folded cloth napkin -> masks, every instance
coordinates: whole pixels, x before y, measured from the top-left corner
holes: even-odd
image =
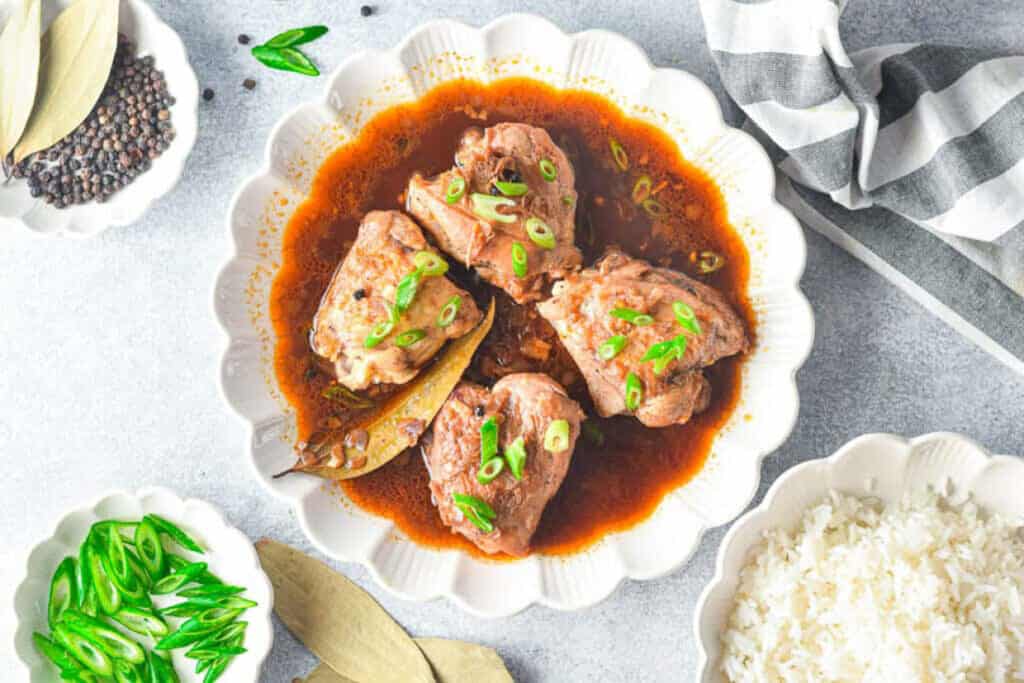
[[[1024,171],[1024,56],[988,50],[925,44],[886,45],[847,55],[840,39],[839,18],[848,0],[700,0],[708,43],[726,89],[747,116],[744,127],[763,143],[782,177],[778,196],[800,219],[854,253],[996,356],[1024,374]]]

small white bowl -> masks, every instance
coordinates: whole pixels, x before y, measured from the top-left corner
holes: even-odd
[[[12,180],[5,184],[0,183],[0,227],[20,226],[36,234],[76,237],[93,236],[112,226],[128,225],[138,220],[155,201],[165,195],[177,184],[196,139],[198,123],[198,83],[181,39],[143,0],[120,0],[119,30],[135,43],[140,56],[154,56],[156,68],[164,72],[170,93],[177,101],[170,109],[176,137],[164,152],[153,162],[152,167],[104,203],[92,202],[59,210],[29,195],[25,180]],[[43,3],[43,27],[47,26],[58,13],[74,0],[57,0]],[[0,27],[4,23],[19,0],[0,0]]]
[[[717,683],[725,679],[718,670],[720,655],[720,635],[728,621],[741,571],[752,548],[759,544],[765,531],[774,528],[795,528],[805,510],[833,490],[852,495],[874,497],[887,502],[897,502],[905,493],[931,487],[958,503],[969,497],[981,507],[1010,519],[1024,519],[1024,459],[1006,456],[992,456],[982,447],[966,437],[951,433],[932,433],[909,440],[892,434],[868,434],[849,442],[828,458],[805,462],[788,470],[772,485],[761,504],[736,521],[723,540],[717,556],[715,575],[698,600],[694,623],[699,653],[699,663],[695,680],[701,683]]]
[[[209,564],[210,570],[227,583],[247,587],[244,596],[259,603],[241,617],[248,622],[244,645],[248,651],[233,660],[223,680],[259,682],[262,663],[270,652],[274,635],[271,619],[273,592],[269,579],[263,571],[252,543],[243,533],[228,524],[217,509],[205,502],[194,499],[183,500],[170,491],[160,488],[145,488],[135,494],[116,492],[104,496],[91,505],[69,512],[58,523],[53,534],[33,548],[28,557],[26,575],[19,585],[14,596],[17,630],[15,636],[15,647],[23,672],[27,670],[33,683],[57,681],[56,669],[36,651],[32,641],[33,631],[48,633],[47,608],[50,579],[58,564],[67,556],[76,555],[92,524],[105,519],[136,520],[149,513],[155,513],[184,528],[207,549],[203,556],[184,553]],[[172,653],[176,670],[183,682],[201,681],[203,676],[193,673],[195,662],[184,657],[184,649]]]

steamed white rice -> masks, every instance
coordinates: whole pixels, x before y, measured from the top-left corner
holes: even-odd
[[[984,515],[973,503],[953,507],[933,493],[921,493],[889,506],[837,494],[805,511],[797,532],[770,530],[743,570],[727,628],[722,635],[723,655],[720,666],[727,680],[739,682],[795,681],[920,682],[973,681],[985,682],[1024,681],[1024,541],[1019,527],[999,517]]]

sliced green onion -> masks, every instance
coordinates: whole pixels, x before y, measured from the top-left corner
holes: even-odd
[[[521,182],[513,182],[497,180],[493,184],[499,191],[503,195],[507,197],[513,197],[525,195],[528,191],[528,184]]]
[[[493,196],[481,193],[473,193],[471,197],[474,213],[479,216],[486,219],[503,223],[514,223],[517,219],[516,215],[504,214],[497,211],[498,207],[507,206],[515,206],[515,201],[505,197],[497,196]]]
[[[628,410],[635,411],[640,405],[643,399],[644,388],[641,379],[634,373],[630,372],[627,376],[626,385],[625,403]]]
[[[700,252],[697,263],[698,269],[702,274],[710,274],[722,268],[725,264],[725,258],[721,255],[714,251],[707,250]]]
[[[91,672],[99,676],[111,676],[113,672],[113,664],[110,658],[96,643],[78,633],[73,631],[64,624],[58,624],[53,633],[56,640],[61,645],[83,666]]]
[[[517,277],[522,278],[526,276],[528,271],[528,256],[525,248],[520,242],[513,242],[511,250],[512,270]]]
[[[101,551],[96,548],[94,542],[86,545],[86,554],[81,560],[87,563],[92,585],[96,592],[97,602],[102,612],[109,615],[117,612],[121,605],[121,595],[111,578],[109,568]]]
[[[169,630],[168,625],[153,612],[133,607],[125,606],[110,617],[115,621],[131,631],[141,635],[146,635],[159,638],[167,634]]]
[[[610,137],[609,144],[615,163],[621,171],[626,171],[629,167],[629,162],[627,153],[619,142],[613,138]]]
[[[568,421],[564,419],[559,419],[551,422],[548,427],[545,434],[544,445],[545,449],[551,452],[556,453],[564,451],[569,447],[570,435],[570,427]]]
[[[493,416],[487,418],[482,424],[480,428],[480,441],[481,465],[484,465],[498,454],[499,428],[496,420]]]
[[[496,518],[496,514],[492,508],[484,501],[476,497],[469,495],[457,493],[453,493],[452,498],[454,503],[475,526],[485,533],[491,533],[494,529],[492,521]]]
[[[550,182],[556,180],[557,176],[557,168],[553,162],[549,159],[545,158],[539,161],[538,166],[541,174],[544,180]]]
[[[106,534],[107,542],[106,547],[107,559],[112,571],[113,577],[117,578],[126,579],[130,576],[130,570],[123,540],[119,532],[114,527],[106,527]]]
[[[203,554],[204,550],[196,541],[174,524],[167,520],[154,514],[148,514],[143,518],[148,521],[161,533],[170,536],[176,543],[186,549],[199,554]]]
[[[460,176],[455,176],[449,184],[446,191],[445,197],[446,203],[450,205],[455,203],[463,197],[466,191],[466,180]]]
[[[394,307],[399,314],[404,313],[412,304],[415,298],[419,284],[422,278],[424,273],[422,269],[418,267],[413,272],[404,276],[397,286],[396,290]]]
[[[144,519],[136,529],[134,540],[137,552],[140,560],[154,581],[160,579],[164,574],[166,566],[163,547],[160,541],[158,531],[149,520]]]
[[[581,429],[583,437],[592,444],[599,447],[603,446],[605,442],[605,435],[601,429],[595,421],[588,419],[582,425]]]
[[[632,190],[631,196],[634,203],[640,204],[650,197],[652,186],[652,181],[649,175],[644,174],[639,177],[635,183]]]
[[[245,591],[245,587],[220,584],[212,584],[210,585],[204,585],[179,591],[177,595],[188,598],[213,597],[220,597],[236,595]]]
[[[149,683],[143,679],[143,675],[137,667],[123,660],[114,660],[114,675],[116,683]]]
[[[562,202],[567,206],[571,207],[574,205],[575,201],[574,197],[570,195],[562,196]]]
[[[33,642],[36,648],[43,656],[47,658],[61,670],[61,673],[71,673],[82,671],[82,665],[62,646],[54,642],[42,634],[34,631],[33,636]]]
[[[115,659],[120,659],[136,664],[143,663],[146,654],[140,645],[130,638],[96,618],[91,617],[75,610],[70,610],[65,615],[62,624],[74,632],[88,639],[100,647],[106,654]]]
[[[616,307],[609,312],[611,316],[625,321],[637,326],[646,326],[654,323],[654,318],[650,315],[637,310],[625,307]]]
[[[556,246],[556,239],[554,233],[548,224],[539,218],[532,217],[527,220],[525,225],[527,233],[532,242],[543,249],[550,250]]]
[[[245,611],[241,609],[229,609],[218,607],[213,607],[185,621],[178,630],[162,639],[156,644],[155,649],[160,650],[177,649],[196,642],[202,639],[208,634],[229,623]]]
[[[504,458],[508,463],[510,471],[516,480],[521,480],[524,472],[527,455],[524,438],[520,435],[510,444],[506,448],[504,452]]]
[[[604,342],[598,347],[597,354],[600,359],[607,361],[615,357],[624,349],[628,342],[627,336],[622,335],[615,335]]]
[[[395,323],[389,321],[385,321],[375,325],[368,336],[364,339],[364,348],[370,349],[380,344],[394,329]]]
[[[478,482],[485,485],[490,483],[503,471],[505,464],[505,460],[501,458],[496,457],[490,459],[479,469],[476,477]]]
[[[654,344],[650,346],[642,358],[640,362],[647,362],[660,359],[668,354],[675,353],[677,348],[677,342],[673,339]]]
[[[688,305],[680,300],[673,303],[673,311],[677,321],[684,328],[696,334],[701,334],[701,329],[694,310]]]
[[[202,562],[192,563],[169,575],[154,584],[150,591],[153,595],[160,595],[173,593],[192,581],[197,576],[207,570],[207,564]]]
[[[75,589],[76,562],[74,558],[66,557],[58,566],[51,580],[48,605],[48,621],[52,629],[56,625],[65,611],[77,604]]]
[[[398,335],[395,339],[394,343],[397,348],[405,348],[413,345],[426,338],[427,334],[423,329],[410,329]]]
[[[667,214],[667,211],[661,203],[652,198],[647,198],[641,202],[641,206],[646,213],[653,219],[659,219],[663,217]]]
[[[461,295],[454,295],[446,302],[438,316],[436,322],[437,326],[441,328],[445,328],[454,322],[461,307]]]
[[[444,275],[449,270],[449,265],[445,259],[435,252],[424,250],[416,253],[414,257],[414,263],[417,269],[421,271],[423,275],[430,277]]]

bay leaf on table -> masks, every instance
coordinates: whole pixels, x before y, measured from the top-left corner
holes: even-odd
[[[42,38],[38,88],[34,107],[24,131],[14,150],[15,162],[19,162],[30,154],[50,147],[75,129],[89,114],[101,95],[109,76],[117,44],[119,0],[77,0],[56,17]]]
[[[514,683],[500,656],[491,648],[461,641],[437,638],[416,638],[415,641],[425,655],[432,667],[439,683]]]
[[[24,132],[35,102],[39,77],[41,35],[41,0],[23,0],[15,5],[14,12],[0,34],[0,159],[4,159],[12,151]]]
[[[436,679],[424,655],[408,635],[368,593],[323,563],[289,546],[267,539],[261,539],[255,545],[263,568],[271,580],[275,595],[274,610],[289,629],[316,655],[338,673],[360,683],[435,683]]]

